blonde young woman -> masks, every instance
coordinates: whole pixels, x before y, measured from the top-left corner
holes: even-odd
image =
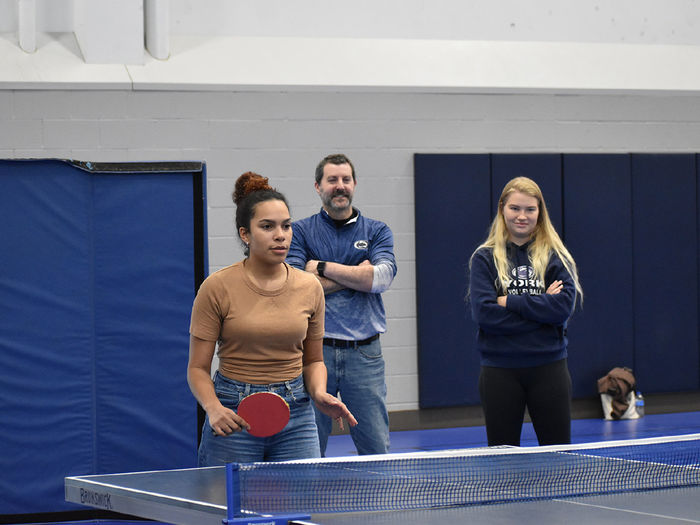
[[[284,263],[292,238],[291,218],[285,197],[268,185],[268,179],[249,171],[237,179],[233,197],[236,206],[236,222],[238,234],[245,246],[245,259],[212,274],[202,284],[194,301],[190,330],[190,354],[187,376],[193,394],[206,412],[199,452],[199,466],[210,466],[233,462],[276,461],[320,457],[320,448],[312,402],[325,414],[340,422],[344,419],[352,426],[358,423],[342,402],[326,392],[327,373],[323,360],[324,311],[325,305],[322,287],[315,277]],[[249,394],[262,391],[279,393],[290,406],[290,421],[284,429],[271,437],[255,437],[247,433],[248,423],[237,414],[238,403]],[[219,368],[212,382],[211,367],[217,341],[218,345]]]
[[[499,199],[497,214],[492,223],[488,237],[474,252],[470,261],[470,288],[469,297],[473,318],[479,325],[477,347],[481,357],[479,388],[485,419],[489,446],[502,445],[519,445],[525,409],[527,407],[540,445],[570,443],[570,427],[571,381],[567,365],[567,323],[582,292],[574,260],[551,224],[541,190],[535,182],[525,177],[517,177],[507,183]]]

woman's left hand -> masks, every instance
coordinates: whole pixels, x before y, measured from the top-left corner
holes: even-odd
[[[332,419],[338,422],[341,430],[344,428],[343,423],[344,418],[350,426],[354,426],[358,424],[357,420],[347,408],[343,402],[330,394],[324,392],[317,396],[314,400],[318,409],[323,413]]]
[[[556,280],[550,284],[546,291],[547,294],[550,294],[555,295],[561,292],[561,291],[563,287],[563,281],[559,280]]]

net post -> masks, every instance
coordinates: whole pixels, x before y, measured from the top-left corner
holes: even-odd
[[[241,508],[240,479],[240,464],[236,463],[226,463],[226,488],[227,518],[222,520],[223,525],[245,525],[262,524],[287,525],[291,522],[296,521],[300,523],[310,519],[310,514],[298,513],[262,516],[251,513],[244,515]]]
[[[226,481],[227,503],[227,517],[228,521],[232,521],[237,515],[240,515],[241,507],[239,468],[239,464],[235,463],[226,463]]]

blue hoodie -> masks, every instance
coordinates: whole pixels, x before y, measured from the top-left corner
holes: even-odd
[[[498,281],[497,271],[490,248],[482,248],[474,254],[471,265],[470,280],[470,298],[472,317],[478,324],[477,348],[481,355],[481,365],[510,368],[538,366],[562,359],[567,356],[566,325],[575,307],[576,293],[573,279],[557,255],[553,252],[545,272],[544,282],[535,279],[528,253],[529,243],[519,246],[509,242],[506,247],[512,275],[506,291],[508,296],[505,308],[497,304],[497,297],[504,294]],[[561,292],[554,295],[545,293],[548,286],[555,280],[560,280],[564,283]]]

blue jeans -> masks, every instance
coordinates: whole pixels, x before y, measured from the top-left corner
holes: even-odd
[[[358,421],[358,425],[350,428],[350,434],[359,455],[388,453],[389,447],[389,422],[386,404],[385,366],[379,339],[367,345],[345,348],[323,345],[324,359],[328,373],[327,392],[333,395],[340,394],[342,400]],[[321,448],[321,452],[324,457],[329,435],[332,429],[332,422],[330,418],[316,410],[316,418]]]
[[[207,417],[204,423],[198,457],[199,467],[221,465],[232,462],[241,463],[268,461],[278,461],[320,457],[319,442],[311,400],[305,388],[302,375],[287,382],[258,385],[244,383],[228,378],[217,372],[214,379],[214,384],[217,396],[224,406],[235,411],[243,398],[254,392],[269,391],[281,395],[290,406],[290,420],[282,431],[272,436],[264,438],[252,436],[246,431],[241,431],[225,436],[214,435]]]

